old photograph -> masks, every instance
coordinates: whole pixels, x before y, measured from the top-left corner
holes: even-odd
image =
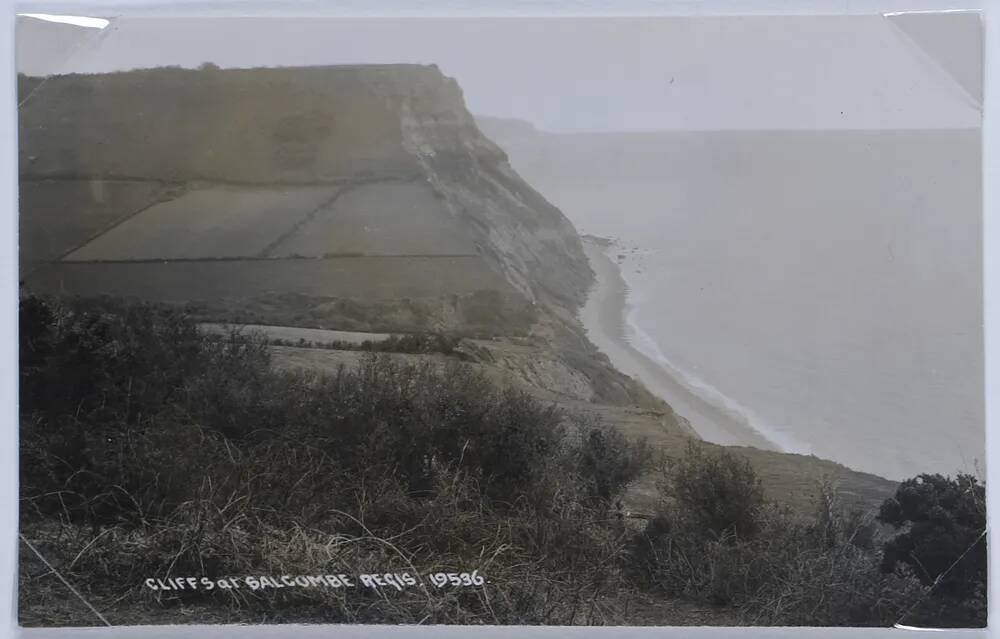
[[[976,11],[836,16],[537,17],[87,17],[22,15],[17,18],[19,209],[19,621],[25,626],[265,623],[691,626],[984,627],[987,619],[982,240],[983,27]]]

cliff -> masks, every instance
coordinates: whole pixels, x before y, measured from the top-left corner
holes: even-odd
[[[157,69],[98,75],[20,78],[21,270],[27,292],[116,296],[187,305],[200,320],[366,331],[450,330],[489,338],[477,342],[475,364],[494,378],[619,427],[630,436],[647,438],[659,449],[676,455],[693,433],[671,408],[619,371],[590,342],[575,316],[594,277],[577,233],[566,218],[514,172],[504,151],[483,134],[466,108],[459,86],[433,66],[394,65],[234,70]],[[844,474],[851,489],[869,505],[890,490],[888,483],[802,457],[750,450],[773,496],[806,508],[818,474]],[[334,350],[275,347],[278,364],[333,370],[352,354]],[[655,493],[652,476],[637,488],[636,504],[647,506]]]
[[[515,174],[502,150],[482,135],[466,108],[460,87],[432,65],[368,65],[331,67],[189,70],[169,68],[94,75],[19,78],[22,208],[23,263],[59,263],[38,276],[43,287],[92,279],[80,263],[145,260],[330,257],[446,256],[459,262],[448,280],[460,280],[473,258],[502,279],[503,285],[479,286],[488,277],[476,275],[477,283],[458,292],[511,289],[530,302],[545,301],[573,309],[582,302],[592,276],[576,232],[564,216]],[[177,252],[174,240],[155,231],[145,210],[157,210],[156,221],[182,218],[205,200],[204,190],[278,188],[282,190],[331,188],[317,196],[320,207],[336,211],[316,214],[316,198],[305,197],[302,204],[280,203],[268,220],[279,214],[290,221],[287,228],[272,224],[242,233],[252,214],[238,197],[213,199],[210,214],[230,213],[210,226],[223,232],[218,243],[201,234],[201,252]],[[356,235],[357,242],[330,239],[331,250],[298,242],[279,247],[295,229],[337,238]],[[78,229],[53,243],[50,230],[67,206]],[[427,297],[454,291],[451,285],[425,295],[402,286],[385,289],[377,298]],[[386,218],[378,239],[365,232],[364,212],[376,206]],[[321,291],[278,286],[272,289],[331,298],[343,297],[334,285]],[[440,232],[411,235],[405,222],[389,227],[392,217],[416,215],[415,226]],[[366,185],[396,185],[396,197],[389,197]],[[54,203],[52,182],[68,192]],[[130,294],[133,287],[123,286],[106,292]],[[232,244],[253,235],[244,248]],[[122,248],[142,244],[146,252]],[[149,187],[136,196],[137,183]],[[41,182],[45,193],[31,192]],[[187,199],[167,208],[162,203]]]

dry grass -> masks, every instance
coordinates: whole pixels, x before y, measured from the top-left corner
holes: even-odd
[[[274,620],[471,623],[620,623],[633,590],[625,583],[620,561],[627,532],[611,504],[641,469],[643,452],[601,424],[577,423],[572,416],[516,390],[497,388],[464,365],[414,366],[368,355],[355,369],[340,368],[331,375],[273,370],[266,343],[234,331],[226,340],[202,336],[190,321],[163,310],[83,304],[53,308],[34,300],[23,308],[22,417],[22,531],[72,583],[82,583],[111,616],[131,608],[189,607]],[[478,588],[308,589],[153,592],[143,585],[148,578],[337,574],[408,572],[419,574],[478,570],[492,582]],[[41,616],[30,595],[53,586],[46,575],[22,573],[25,621]]]

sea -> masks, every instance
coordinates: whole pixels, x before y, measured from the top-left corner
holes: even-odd
[[[982,291],[981,152],[979,129],[899,131],[744,131],[639,133],[521,134],[500,140],[517,172],[564,212],[580,232],[613,240],[607,255],[618,264],[629,290],[623,316],[627,340],[700,398],[740,415],[743,422],[787,452],[811,454],[896,480],[924,473],[985,473]]]

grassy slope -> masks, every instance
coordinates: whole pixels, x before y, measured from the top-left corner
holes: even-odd
[[[568,410],[591,415],[618,427],[631,439],[645,439],[667,459],[681,455],[687,443],[694,435],[686,423],[665,404],[647,393],[637,384],[614,369],[593,352],[576,353],[574,358],[552,349],[548,338],[537,334],[533,337],[474,340],[478,356],[476,365],[495,381],[520,386],[542,400],[557,402]],[[823,480],[836,485],[845,504],[865,509],[875,508],[896,489],[896,483],[877,476],[852,470],[840,464],[812,456],[789,454],[732,446],[731,450],[748,458],[761,478],[768,497],[802,513],[811,513],[814,499]],[[287,367],[317,368],[330,371],[342,364],[351,365],[360,359],[361,353],[290,347],[273,347],[276,365]],[[640,513],[649,513],[656,505],[657,472],[650,472],[630,490],[627,508]],[[427,359],[444,361],[444,355],[398,355],[402,359]],[[590,368],[581,369],[568,366],[565,359],[586,359]],[[621,393],[606,387],[609,379],[621,385]],[[536,331],[545,330],[536,324]]]

